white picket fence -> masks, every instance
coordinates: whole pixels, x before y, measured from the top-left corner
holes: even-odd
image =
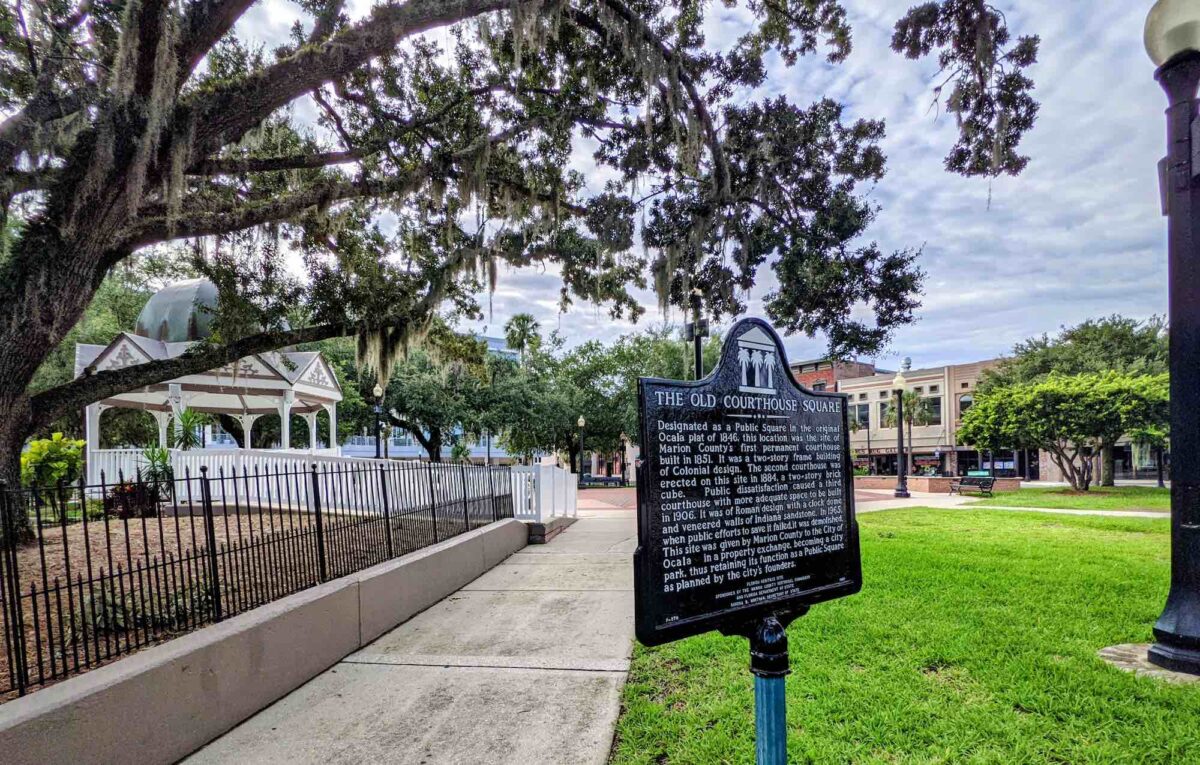
[[[453,464],[338,457],[330,451],[214,449],[210,450],[171,451],[171,463],[176,480],[200,475],[202,467],[206,467],[214,502],[236,502],[280,497],[289,502],[307,503],[310,490],[312,465],[316,465],[323,498],[333,496],[338,510],[345,512],[378,512],[385,482],[387,486],[386,496],[406,505],[480,499],[491,496],[497,487],[488,485],[502,474],[498,471],[485,474]],[[576,517],[577,475],[554,465],[512,466],[511,473],[514,518],[530,521],[546,521],[559,516]],[[90,451],[87,466],[87,484],[114,484],[123,479],[132,479],[147,466],[141,449],[113,449]],[[381,471],[363,471],[363,467],[382,466]]]
[[[529,466],[516,466],[512,467],[514,515],[517,519],[543,522],[559,516],[577,517],[577,497],[578,475],[556,466],[540,464]]]

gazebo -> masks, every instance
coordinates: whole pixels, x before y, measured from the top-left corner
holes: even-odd
[[[234,416],[242,424],[243,444],[248,446],[255,421],[266,414],[279,414],[281,426],[281,445],[285,450],[290,443],[290,416],[303,415],[308,425],[310,452],[318,452],[317,417],[322,410],[328,414],[331,452],[336,453],[336,406],[343,396],[334,372],[319,352],[275,351],[252,355],[210,371],[132,390],[87,406],[85,410],[85,429],[90,480],[93,466],[104,462],[100,442],[101,413],[110,407],[148,411],[158,423],[159,445],[166,448],[171,420],[184,410]],[[77,344],[74,371],[77,378],[86,372],[115,369],[178,356],[211,334],[212,312],[217,303],[217,287],[207,280],[197,279],[170,284],[152,296],[142,310],[133,332],[123,332],[106,345]]]

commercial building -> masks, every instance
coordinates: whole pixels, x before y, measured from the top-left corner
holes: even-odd
[[[795,380],[800,384],[814,391],[836,391],[838,381],[844,379],[867,377],[877,374],[884,374],[886,370],[877,369],[873,363],[856,361],[834,361],[826,359],[817,359],[790,363],[789,368]]]
[[[998,359],[971,363],[905,371],[906,389],[920,396],[924,404],[911,429],[905,428],[905,449],[912,453],[913,474],[940,475],[963,475],[972,470],[993,470],[996,476],[1037,479],[1041,470],[1037,451],[1007,450],[994,453],[980,452],[959,442],[957,434],[963,415],[973,403],[975,389],[985,370],[998,365]],[[852,429],[851,444],[855,454],[857,467],[882,475],[896,474],[897,432],[889,417],[890,409],[895,405],[894,372],[877,371],[872,375],[837,380],[837,391],[847,394]]]

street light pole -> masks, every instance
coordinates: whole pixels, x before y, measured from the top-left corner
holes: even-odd
[[[896,396],[897,454],[897,482],[894,494],[895,498],[910,498],[907,483],[904,434],[904,422],[903,397],[906,381],[902,371],[897,373],[893,381]]]
[[[1200,247],[1200,184],[1197,180],[1200,127],[1197,123],[1197,91],[1200,87],[1200,5],[1193,0],[1159,0],[1149,13],[1144,36],[1148,52],[1159,68],[1155,76],[1168,95],[1168,154],[1161,178],[1169,231],[1168,256],[1170,408],[1172,448],[1171,526],[1172,558],[1171,585],[1165,608],[1154,627],[1156,642],[1149,650],[1150,662],[1171,670],[1200,675],[1200,373]]]
[[[579,474],[581,481],[586,474],[584,468],[584,431],[586,424],[585,418],[581,415],[576,422],[579,429]]]
[[[703,366],[702,341],[708,334],[708,323],[701,317],[703,293],[699,288],[694,288],[690,293],[690,297],[692,312],[692,322],[686,323],[684,329],[685,339],[693,343],[694,366],[694,380],[702,379],[704,373]]]

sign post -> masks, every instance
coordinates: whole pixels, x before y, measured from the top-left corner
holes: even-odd
[[[636,632],[642,644],[657,645],[713,630],[750,639],[750,667],[755,679],[757,761],[762,765],[786,763],[785,676],[790,673],[786,627],[815,604],[856,593],[861,589],[861,566],[853,500],[847,402],[843,394],[810,391],[793,382],[780,338],[765,321],[747,318],[729,330],[717,369],[701,381],[639,380],[639,408],[643,456],[638,475],[638,547],[634,555]]]

